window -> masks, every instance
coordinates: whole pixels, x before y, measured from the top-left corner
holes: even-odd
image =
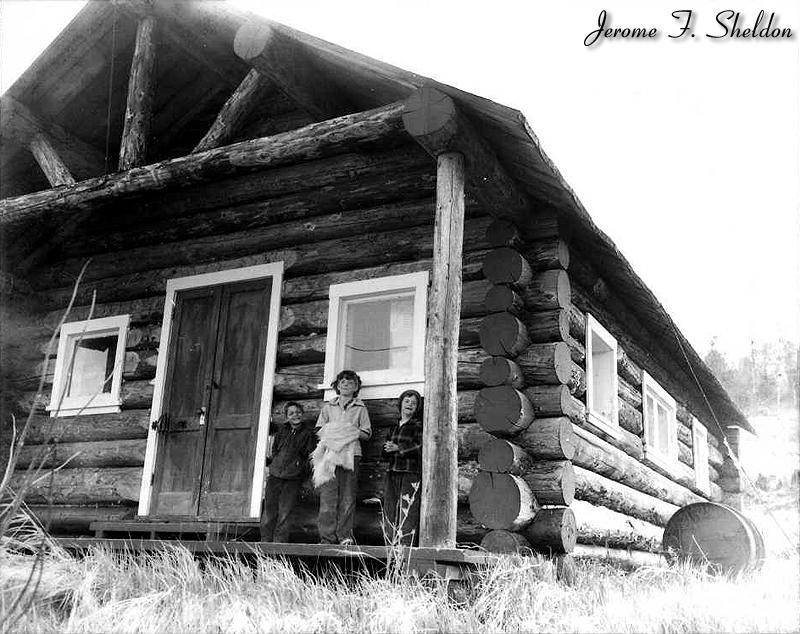
[[[710,490],[710,484],[708,454],[708,447],[707,430],[697,419],[693,417],[692,422],[693,454],[693,460],[695,475],[695,485],[702,491],[708,493]]]
[[[423,390],[426,307],[428,272],[421,272],[334,285],[330,286],[330,297],[324,383],[326,390],[341,369],[352,369],[360,374],[363,384],[360,397],[381,398],[396,396],[405,388]],[[328,390],[325,398],[330,398],[334,391]]]
[[[52,392],[48,409],[52,416],[120,412],[120,392],[124,357],[126,334],[130,317],[126,315],[63,324],[61,330]]]
[[[613,336],[591,315],[587,313],[586,324],[586,371],[587,383],[586,396],[588,420],[604,431],[616,436],[620,433],[618,424],[617,367],[617,343]]]
[[[671,471],[678,469],[678,446],[676,412],[675,400],[645,371],[643,377],[644,438],[645,452],[645,457],[665,469]]]

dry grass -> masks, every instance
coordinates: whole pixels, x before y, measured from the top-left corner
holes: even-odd
[[[773,559],[760,571],[730,579],[714,577],[692,568],[641,568],[631,573],[596,561],[580,561],[574,586],[558,583],[552,563],[540,558],[508,558],[482,571],[460,592],[461,602],[450,598],[444,582],[404,576],[386,580],[375,575],[314,577],[297,572],[280,560],[260,558],[250,564],[222,558],[200,563],[179,546],[164,553],[134,557],[99,550],[80,560],[55,552],[49,555],[31,608],[8,631],[31,632],[446,632],[794,632],[800,630],[797,558]],[[0,555],[0,606],[4,611],[30,570],[31,558],[6,551]]]

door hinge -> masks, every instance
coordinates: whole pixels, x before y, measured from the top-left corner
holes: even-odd
[[[154,481],[155,475],[154,473],[151,473],[150,487],[154,485]]]

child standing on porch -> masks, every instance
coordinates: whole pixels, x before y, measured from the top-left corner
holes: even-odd
[[[289,542],[290,515],[295,505],[301,484],[308,474],[309,458],[315,443],[315,438],[312,430],[302,425],[303,409],[299,403],[289,402],[284,406],[285,424],[280,426],[275,435],[271,456],[268,460],[269,474],[265,489],[265,501],[260,526],[261,540],[265,542]]]
[[[321,543],[353,544],[353,526],[359,462],[362,454],[360,441],[371,438],[371,425],[366,407],[357,396],[361,386],[361,378],[353,370],[342,370],[331,385],[338,395],[329,402],[323,404],[316,426],[319,443],[312,456],[314,485],[319,488],[320,500],[318,520]]]

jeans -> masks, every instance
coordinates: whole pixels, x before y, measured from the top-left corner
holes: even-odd
[[[265,502],[260,524],[261,540],[265,542],[289,542],[289,533],[291,528],[290,515],[295,505],[302,482],[302,480],[292,480],[269,476],[265,488]]]
[[[339,543],[345,539],[353,539],[353,527],[360,456],[355,456],[352,472],[340,466],[336,467],[334,478],[319,487],[320,502],[319,507],[318,521],[320,538],[320,543]]]
[[[417,473],[387,471],[383,510],[383,527],[385,538],[391,544],[414,545],[418,543],[419,537],[420,504],[421,496],[421,475]],[[403,500],[403,496],[407,496],[408,500]]]

